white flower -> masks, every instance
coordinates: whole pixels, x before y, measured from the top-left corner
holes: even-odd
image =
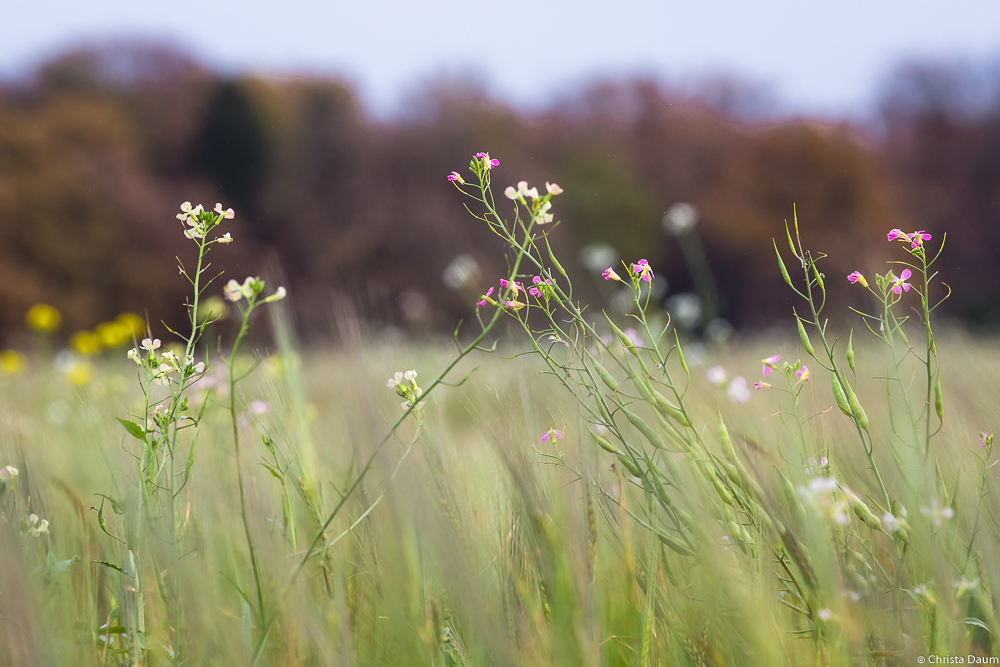
[[[174,367],[170,364],[166,363],[162,363],[158,368],[158,373],[164,375],[169,373],[173,371]]]
[[[917,586],[913,589],[913,593],[920,596],[923,596],[927,594],[927,589],[926,585],[922,584]]]
[[[553,195],[558,195],[563,193],[563,190],[558,184],[546,182],[546,186],[547,192]]]
[[[698,211],[692,205],[685,203],[676,203],[665,213],[662,223],[665,230],[669,233],[675,235],[679,235],[691,229],[697,224],[699,216]]]
[[[417,372],[414,370],[407,370],[403,375],[404,379],[409,382],[414,381],[417,376]]]
[[[400,384],[403,380],[403,373],[398,371],[394,373],[394,377],[388,379],[386,385],[387,388],[393,388]]]
[[[224,293],[227,299],[233,302],[239,301],[242,297],[242,291],[241,286],[235,279],[230,279],[224,288]]]
[[[504,190],[504,194],[508,199],[515,200],[518,198],[518,192],[511,186],[509,186]]]
[[[819,609],[818,616],[820,620],[826,622],[832,619],[832,612],[827,608]]]
[[[254,277],[248,276],[240,287],[241,292],[244,298],[250,299],[255,296],[255,285],[256,281]]]
[[[141,341],[141,347],[149,352],[152,352],[157,349],[161,346],[161,341],[158,339],[154,339],[146,338]]]
[[[131,348],[127,353],[127,358],[133,360],[136,364],[140,365],[143,363],[139,357],[138,350],[135,348]]]
[[[715,365],[708,369],[706,373],[706,377],[711,384],[715,386],[720,386],[725,383],[728,377],[727,373],[723,367],[719,365]]]
[[[166,360],[170,362],[175,364],[179,359],[175,352],[171,351],[172,350],[168,350],[163,353],[162,357]]]
[[[214,210],[217,214],[221,215],[225,219],[232,219],[236,216],[232,208],[223,210],[221,203],[217,203]]]
[[[230,233],[228,232],[221,237],[216,240],[218,243],[225,244],[231,243],[233,240]]]
[[[730,400],[735,403],[745,403],[749,402],[751,395],[745,379],[741,376],[737,376],[732,380],[727,389],[727,393]]]
[[[205,236],[205,230],[200,226],[194,226],[184,231],[184,236],[189,239],[202,238]]]
[[[263,303],[269,303],[278,301],[283,299],[287,296],[287,292],[284,286],[279,286],[275,292],[275,293],[268,297],[263,300]]]
[[[949,506],[941,506],[937,498],[932,498],[930,507],[921,508],[921,512],[924,516],[930,518],[935,528],[940,528],[945,520],[952,518],[955,515],[953,509]]]
[[[18,476],[18,469],[9,465],[3,468],[0,468],[0,481],[6,483],[11,481]]]
[[[886,512],[882,518],[882,528],[888,533],[893,533],[898,531],[901,527],[897,518],[890,513]]]
[[[206,367],[204,362],[199,362],[194,365],[194,371],[196,374],[200,374],[204,372]]]
[[[517,193],[521,194],[525,193],[528,189],[528,185],[526,181],[520,181],[517,185]]]
[[[831,493],[837,489],[837,484],[836,480],[830,477],[816,477],[810,481],[809,490],[813,494],[827,494]]]
[[[536,187],[531,187],[533,188],[523,190],[523,196],[527,198],[538,199],[539,195]]]

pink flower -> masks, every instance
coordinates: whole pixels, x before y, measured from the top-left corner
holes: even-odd
[[[490,287],[486,294],[482,296],[482,300],[476,303],[477,306],[486,306],[489,299],[495,288]]]
[[[807,383],[810,378],[810,373],[808,368],[806,365],[802,365],[796,372],[795,375],[801,379],[803,383]]]
[[[492,169],[496,167],[500,164],[498,159],[491,159],[488,153],[481,152],[476,154],[476,158],[483,160],[484,164],[488,169]]]
[[[521,308],[525,307],[526,304],[520,302],[515,300],[507,300],[503,302],[504,307],[509,308],[516,310],[520,310]]]
[[[551,428],[543,434],[540,438],[541,442],[555,441],[561,439],[563,436],[563,431]]]
[[[461,175],[457,172],[453,171],[447,178],[448,181],[453,182],[457,182],[464,185],[464,180]]]
[[[615,272],[613,268],[609,267],[602,274],[602,276],[606,281],[609,280],[621,281],[621,279],[617,273]]]
[[[542,284],[543,283],[551,286],[552,282],[549,278],[544,280],[539,276],[534,276],[532,279],[533,284],[538,285]]]
[[[820,461],[820,466],[824,468],[825,468],[829,465],[829,461],[827,457],[823,456]]]
[[[763,371],[762,373],[764,377],[768,376],[773,370],[777,370],[775,365],[780,359],[780,355],[775,355],[761,360],[763,367]]]
[[[646,259],[640,259],[637,263],[633,265],[632,270],[634,275],[640,276],[640,279],[647,282],[650,282],[653,276],[653,272]]]
[[[757,390],[770,388],[772,385],[766,382],[755,382],[754,385],[755,389]]]
[[[904,269],[899,278],[896,279],[893,284],[892,291],[897,295],[901,295],[903,291],[909,291],[911,284],[904,281],[910,278],[912,274],[909,269]]]
[[[501,287],[512,290],[516,295],[519,290],[523,291],[523,287],[522,283],[513,281],[509,281],[505,279],[501,279],[500,282]]]
[[[887,235],[887,241],[893,241],[899,239],[904,239],[910,242],[910,237],[899,229],[897,228],[890,231]]]
[[[864,276],[858,271],[854,271],[846,277],[852,283],[860,283],[867,288],[868,284]]]
[[[541,295],[540,291],[535,287],[533,287],[528,290],[528,293],[532,296],[536,297],[540,297]]]
[[[925,230],[921,230],[914,232],[910,240],[911,242],[911,248],[917,248],[921,245],[923,241],[931,240],[932,236],[931,234],[925,232]]]

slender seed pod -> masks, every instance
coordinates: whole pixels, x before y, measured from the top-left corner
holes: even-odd
[[[831,388],[835,399],[840,410],[847,416],[851,416],[852,412],[842,385],[837,374],[838,373],[831,373]]]
[[[652,483],[653,489],[658,499],[666,506],[673,508],[674,504],[661,478],[659,471],[651,457],[647,453],[646,458],[646,465],[649,479]]]
[[[686,375],[690,376],[690,372],[685,358],[681,344],[679,340],[679,336],[675,328],[675,342],[678,353],[679,362]]]
[[[590,433],[599,446],[604,450],[612,454],[619,455],[623,455],[621,451],[609,440],[601,435],[591,432]]]
[[[897,327],[897,331],[901,339],[908,349],[911,347],[905,334],[901,326]]]
[[[781,256],[776,246],[776,242],[772,239],[780,271],[783,278],[788,285],[791,286],[793,285],[792,281]]]
[[[795,314],[799,335],[804,348],[809,355],[815,357],[815,352],[801,319]]]
[[[606,424],[609,425],[613,424],[612,418],[609,412],[605,402],[601,397],[598,397],[596,401],[597,406],[600,413]]]
[[[878,529],[882,526],[880,519],[872,513],[869,507],[857,496],[852,496],[851,502],[854,513],[860,519],[868,526],[873,529]]]
[[[861,428],[867,431],[869,426],[868,418],[857,397],[851,385],[847,382],[846,389],[848,404],[850,405],[851,413]]]
[[[825,286],[822,275],[819,271],[814,260],[810,260],[811,267],[813,271],[814,276],[818,285],[820,289],[825,291]]]
[[[548,250],[548,255],[551,263],[559,272],[563,277],[568,277],[567,273],[558,261],[555,256],[552,250],[550,245],[548,244],[548,240],[546,237],[546,243]]]
[[[591,363],[597,372],[600,378],[611,391],[617,392],[619,388],[619,384],[607,370],[604,366],[599,363],[588,351],[587,355]]]
[[[690,549],[681,541],[665,532],[660,530],[656,530],[657,537],[662,544],[679,554],[687,556],[694,556],[695,552]]]
[[[636,389],[642,398],[653,407],[656,407],[656,402],[653,396],[651,388],[645,379],[632,366],[626,358],[626,370]]]
[[[691,422],[680,408],[672,403],[656,390],[654,388],[653,393],[655,401],[655,406],[667,416],[676,421],[683,427],[691,427]]]
[[[779,474],[781,478],[783,495],[788,503],[794,517],[801,522],[805,520],[805,511],[791,481],[779,470]]]
[[[660,449],[666,449],[666,445],[658,432],[651,427],[637,415],[622,407],[622,410],[631,424],[644,435],[653,447]]]
[[[638,357],[638,351],[636,350],[634,342],[613,322],[609,316],[605,313],[606,318],[613,331],[623,346],[627,350],[637,357]]]
[[[719,438],[724,456],[734,465],[740,465],[740,461],[736,455],[729,433],[722,416],[721,409],[717,405]]]
[[[632,459],[623,454],[619,454],[618,457],[619,462],[625,467],[627,471],[637,478],[642,478],[642,471]]]
[[[935,386],[935,407],[936,413],[940,421],[943,421],[944,409],[942,388],[941,385],[940,371],[938,371]]]
[[[849,336],[849,340],[846,354],[849,365],[852,371],[856,373],[855,358],[855,354],[853,348],[853,329]]]
[[[711,467],[705,466],[705,472],[720,498],[726,505],[734,505],[734,500],[730,492],[721,481],[715,470]]]

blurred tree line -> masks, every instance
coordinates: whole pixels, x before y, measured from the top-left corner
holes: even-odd
[[[507,269],[492,236],[465,213],[461,197],[444,179],[453,169],[463,171],[473,153],[484,149],[501,160],[494,184],[558,182],[556,247],[582,295],[605,303],[614,297],[587,256],[647,258],[667,282],[664,297],[693,290],[691,273],[675,237],[664,232],[663,215],[676,202],[691,202],[700,213],[697,229],[719,293],[719,313],[739,328],[761,327],[789,314],[787,292],[775,267],[771,237],[781,240],[795,205],[810,247],[830,254],[826,275],[836,282],[853,270],[882,271],[891,251],[883,235],[893,227],[950,235],[943,270],[956,293],[946,307],[951,315],[977,327],[1000,324],[1000,267],[988,241],[1000,217],[1000,76],[957,66],[912,65],[900,69],[885,83],[880,121],[867,126],[802,119],[761,119],[742,113],[738,86],[711,96],[672,90],[650,80],[597,83],[531,117],[516,113],[470,85],[432,85],[409,101],[406,113],[388,123],[369,118],[348,86],[330,79],[221,78],[171,49],[119,46],[68,54],[40,68],[30,82],[0,88],[0,335],[18,330],[31,303],[50,302],[62,310],[68,330],[87,328],[124,310],[148,313],[151,320],[179,321],[186,289],[173,260],[191,251],[174,216],[181,201],[233,207],[238,215],[229,228],[237,242],[213,252],[214,267],[236,276],[269,275],[289,286],[298,321],[306,333],[329,334],[336,303],[350,303],[367,319],[418,330],[452,326]],[[845,282],[839,293],[860,306],[868,305]]]

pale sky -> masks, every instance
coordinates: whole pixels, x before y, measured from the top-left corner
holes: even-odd
[[[870,105],[876,85],[893,65],[906,58],[1000,58],[1000,2],[993,0],[853,0],[671,1],[515,0],[474,3],[388,0],[358,1],[171,0],[167,2],[99,0],[0,0],[0,77],[15,77],[40,61],[73,46],[125,38],[170,42],[218,71],[341,76],[353,83],[369,108],[380,115],[390,113],[423,82],[439,76],[480,76],[496,96],[523,107],[537,106],[599,75],[655,74],[675,81],[728,72],[769,87],[791,111],[856,114]]]

